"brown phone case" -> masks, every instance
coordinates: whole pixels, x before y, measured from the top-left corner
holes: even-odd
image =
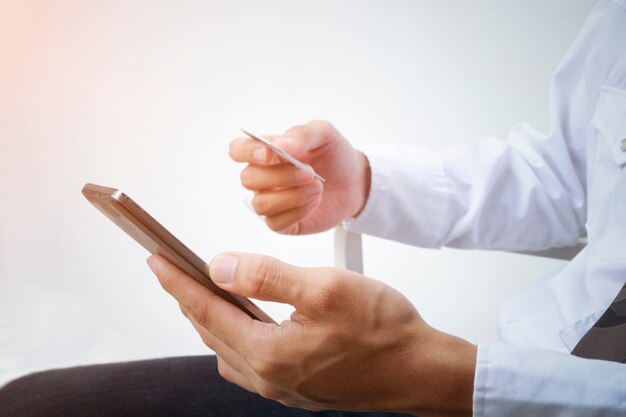
[[[276,323],[271,318],[257,306],[245,297],[225,291],[214,284],[209,275],[209,266],[181,242],[129,197],[117,189],[90,184],[86,184],[82,190],[83,195],[97,208],[123,230],[152,254],[157,254],[163,257],[217,295],[234,305],[252,318],[266,323]]]

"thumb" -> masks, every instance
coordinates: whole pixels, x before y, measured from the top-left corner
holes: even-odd
[[[315,291],[315,282],[312,277],[314,269],[298,267],[284,263],[274,258],[255,254],[231,253],[225,253],[216,256],[210,263],[209,270],[212,281],[217,285],[225,290],[247,297],[268,301],[273,301],[292,305],[297,308],[303,307],[308,295]]]
[[[325,122],[312,121],[305,125],[301,125],[295,126],[285,131],[283,135],[272,136],[272,143],[284,151],[295,157],[302,156],[309,152],[314,150],[326,144],[329,140],[328,130]]]

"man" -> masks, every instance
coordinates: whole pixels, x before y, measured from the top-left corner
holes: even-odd
[[[0,401],[7,415],[159,415],[201,416],[236,415],[310,416],[309,410],[338,410],[412,413],[423,416],[471,415],[478,416],[626,416],[626,291],[620,292],[626,281],[626,0],[602,0],[594,9],[555,74],[552,86],[552,130],[545,136],[524,125],[515,128],[506,140],[490,139],[441,151],[389,146],[365,153],[354,150],[331,124],[319,121],[296,127],[273,139],[275,144],[310,165],[327,180],[323,185],[308,172],[287,164],[250,139],[234,140],[229,151],[234,160],[248,163],[241,176],[243,186],[255,192],[253,206],[273,230],[288,234],[316,233],[343,222],[350,229],[421,246],[522,250],[534,250],[573,244],[586,233],[589,245],[568,266],[506,303],[500,311],[500,336],[505,344],[474,345],[428,326],[405,297],[384,284],[348,271],[331,268],[298,268],[265,256],[235,253],[220,254],[210,263],[211,276],[220,287],[244,296],[292,304],[296,309],[290,319],[278,325],[257,322],[219,298],[161,258],[152,257],[147,261],[165,289],[173,295],[206,344],[216,352],[218,373],[251,393],[222,382],[206,358],[188,358],[82,368],[36,374],[14,382],[0,391]],[[330,416],[350,413],[326,412]]]

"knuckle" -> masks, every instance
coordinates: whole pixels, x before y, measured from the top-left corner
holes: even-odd
[[[275,338],[269,343],[266,335],[262,338],[257,338],[256,347],[254,351],[250,351],[246,356],[246,360],[255,373],[264,381],[278,379],[286,370],[286,365],[281,360],[285,355],[285,351],[280,348],[280,345]]]
[[[248,169],[246,168],[247,169],[243,169],[240,173],[240,181],[243,186],[246,186],[249,180]]]
[[[326,120],[314,119],[309,122],[308,125],[311,129],[318,130],[326,132],[331,131],[335,129],[333,125],[328,121]]]
[[[254,209],[257,214],[266,214],[269,208],[267,199],[264,196],[256,194],[252,200],[252,205]]]
[[[261,382],[257,388],[257,392],[263,397],[267,399],[277,400],[281,395],[281,391],[277,387],[265,382]]]
[[[245,188],[250,189],[253,187],[254,181],[254,173],[250,171],[253,169],[250,167],[246,167],[248,168],[243,169],[240,174],[240,179],[241,183]]]
[[[214,348],[213,341],[209,338],[207,334],[203,332],[199,332],[200,337],[205,346],[206,346],[211,349],[213,349]]]
[[[269,259],[265,257],[260,257],[252,269],[252,273],[248,281],[248,290],[255,295],[267,293],[268,286],[272,285],[272,281],[271,277],[277,272],[273,262]]]
[[[229,380],[229,374],[226,370],[223,364],[219,359],[217,362],[217,366],[218,374],[227,380]]]
[[[284,229],[284,225],[282,221],[277,219],[275,218],[277,217],[267,217],[266,219],[266,223],[269,228],[273,231],[276,232],[280,232]]]
[[[282,405],[289,408],[296,408],[298,404],[294,401],[288,400],[277,400],[277,402],[278,402]]]
[[[195,321],[201,324],[209,323],[209,312],[206,304],[196,301],[194,301],[187,305],[186,308],[189,315],[194,318]]]
[[[338,310],[343,302],[345,291],[345,284],[342,279],[331,273],[330,272],[326,280],[314,291],[312,301],[320,310]]]
[[[157,275],[160,283],[163,288],[166,292],[171,293],[174,287],[174,284],[175,280],[171,279],[169,275],[170,274],[163,274],[160,270]]]
[[[265,359],[257,363],[255,370],[257,374],[261,377],[265,379],[271,379],[276,377],[279,372],[279,366],[275,362],[270,360]]]
[[[301,135],[306,134],[307,129],[308,129],[307,125],[296,125],[292,127],[285,131],[285,136],[289,136],[291,137],[295,136],[297,137]]]
[[[233,382],[231,380],[232,376],[229,368],[221,357],[217,356],[217,368],[218,372],[222,377],[231,382]]]

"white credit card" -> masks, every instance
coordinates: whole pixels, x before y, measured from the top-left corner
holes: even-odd
[[[309,172],[315,177],[321,181],[325,183],[325,179],[315,172],[310,166],[306,165],[289,154],[276,146],[266,139],[260,136],[251,133],[243,129],[241,131],[250,137],[262,143],[268,147],[282,158],[288,162],[299,168]]]

